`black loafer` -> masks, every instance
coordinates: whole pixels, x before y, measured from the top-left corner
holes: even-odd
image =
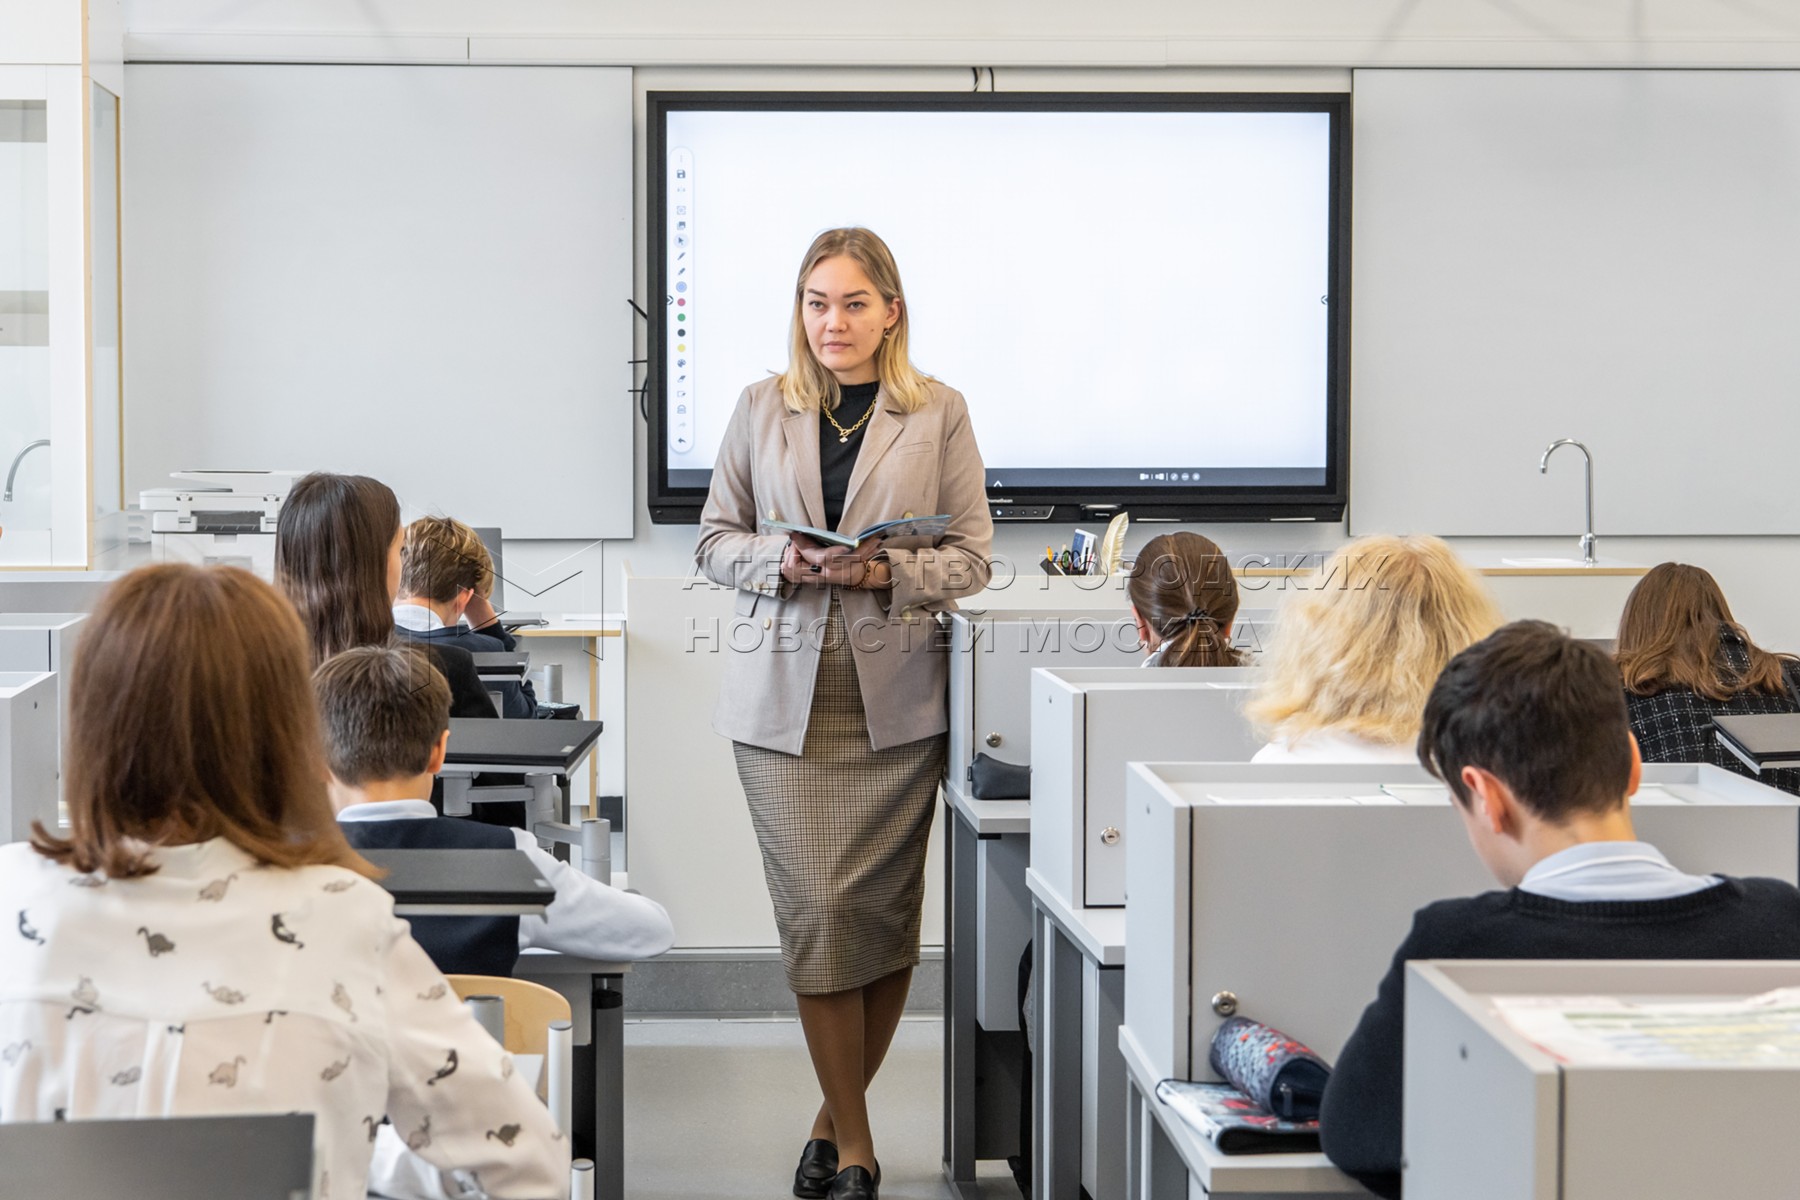
[[[839,1171],[832,1181],[828,1196],[829,1200],[878,1200],[879,1166],[873,1176],[866,1168],[854,1165]]]
[[[806,1144],[800,1157],[792,1192],[803,1200],[826,1200],[834,1179],[838,1172],[838,1149],[834,1143],[825,1139],[813,1139]]]

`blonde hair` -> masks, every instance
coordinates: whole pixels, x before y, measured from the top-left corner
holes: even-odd
[[[790,329],[790,357],[788,369],[778,377],[786,408],[795,412],[819,411],[823,407],[836,407],[841,389],[836,377],[817,360],[807,336],[804,321],[805,289],[811,274],[824,260],[839,256],[851,258],[863,271],[886,303],[899,302],[897,321],[878,348],[874,362],[881,387],[904,412],[915,412],[930,402],[929,377],[912,366],[909,355],[909,315],[897,266],[888,246],[871,230],[855,227],[828,230],[818,236],[804,255],[796,281]]]
[[[484,598],[491,595],[494,582],[491,557],[485,545],[471,527],[447,517],[428,516],[417,519],[406,528],[402,548],[401,594],[445,603],[466,587]]]
[[[1328,729],[1387,744],[1402,744],[1417,738],[1426,698],[1449,659],[1497,629],[1504,619],[1481,580],[1439,538],[1378,536],[1353,541],[1332,555],[1317,577],[1283,606],[1264,659],[1265,674],[1246,710],[1262,731],[1291,740]]]

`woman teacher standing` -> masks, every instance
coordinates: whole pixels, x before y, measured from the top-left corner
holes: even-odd
[[[710,580],[737,588],[737,629],[731,642],[713,728],[732,740],[771,890],[786,969],[824,1100],[795,1174],[795,1195],[851,1200],[876,1197],[879,1177],[864,1095],[891,1042],[917,961],[926,843],[945,759],[947,663],[934,644],[933,614],[987,585],[992,532],[981,461],[962,395],[915,370],[908,357],[908,316],[897,268],[886,245],[867,229],[826,231],[807,250],[796,282],[788,371],[746,388],[725,432],[702,519],[696,560]],[[937,537],[898,537],[845,549],[759,529],[766,519],[851,532],[891,518],[949,514],[949,528]]]

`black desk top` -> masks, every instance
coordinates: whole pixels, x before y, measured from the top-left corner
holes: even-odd
[[[551,768],[564,775],[587,753],[602,731],[602,722],[594,721],[452,718],[446,764],[450,765],[475,764],[490,766]]]
[[[1800,713],[1721,716],[1714,718],[1714,723],[1728,747],[1752,765],[1758,767],[1786,763],[1800,758]]]
[[[473,910],[541,913],[554,896],[554,889],[522,851],[494,849],[370,849],[359,852],[372,863],[389,873],[379,882],[394,898],[397,911],[405,909],[415,913],[452,907],[465,914]]]
[[[314,1116],[307,1114],[95,1120],[0,1125],[0,1163],[5,1163],[0,1195],[65,1200],[90,1197],[129,1196],[137,1200],[195,1200],[200,1197],[232,1197],[236,1200],[290,1200],[294,1195],[311,1195]]]
[[[496,651],[492,652],[475,652],[471,654],[475,664],[478,675],[485,678],[490,677],[522,678],[529,669],[530,653],[514,651]]]

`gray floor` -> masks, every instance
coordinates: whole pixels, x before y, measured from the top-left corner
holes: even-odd
[[[776,1200],[790,1195],[793,1168],[820,1099],[797,1021],[672,1020],[628,1022],[625,1033],[627,1195],[633,1200],[689,1200],[737,1197]],[[883,1174],[883,1200],[941,1200],[949,1195],[941,1176],[942,1023],[934,1018],[903,1021],[889,1057],[869,1096]],[[1019,1195],[1003,1163],[983,1163],[982,1200],[1018,1200]]]

